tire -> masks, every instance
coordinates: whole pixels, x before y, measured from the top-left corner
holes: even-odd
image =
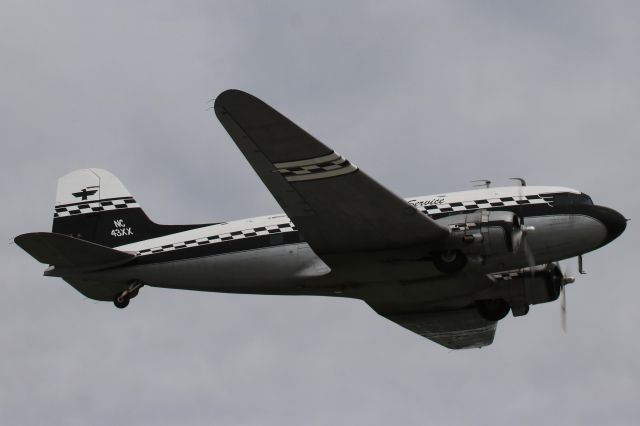
[[[117,308],[122,309],[128,306],[130,300],[128,297],[120,298],[120,296],[118,294],[114,299],[114,304]]]
[[[509,313],[511,309],[508,303],[503,299],[491,299],[489,300],[480,300],[476,302],[477,309],[479,314],[485,319],[489,321],[498,321],[502,319]]]
[[[455,250],[456,251],[441,252],[434,254],[434,265],[438,271],[443,273],[450,274],[455,273],[463,269],[467,262],[467,258],[461,251]]]

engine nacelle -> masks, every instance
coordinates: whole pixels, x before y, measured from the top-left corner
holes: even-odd
[[[488,277],[495,283],[492,289],[493,296],[506,300],[512,309],[514,316],[527,314],[529,305],[532,305],[549,302],[558,299],[563,285],[574,280],[571,278],[565,278],[557,264],[549,264],[529,268],[492,274]]]
[[[453,215],[438,219],[437,223],[448,227],[451,231],[449,242],[450,250],[460,250],[469,255],[486,256],[515,253],[518,249],[522,240],[523,234],[526,230],[523,226],[519,216],[510,211],[497,211],[479,210],[472,213]]]

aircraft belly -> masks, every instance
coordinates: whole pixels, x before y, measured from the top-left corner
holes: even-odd
[[[132,275],[150,285],[160,287],[210,291],[246,293],[295,293],[297,289],[309,282],[319,280],[331,271],[309,248],[307,244],[292,244],[195,258],[123,268],[121,273]]]
[[[378,282],[365,285],[345,288],[342,296],[355,298],[364,300],[376,310],[392,312],[413,312],[464,307],[474,302],[474,295],[490,287],[492,283],[487,277],[477,272],[462,273],[451,275],[444,275],[411,282],[399,281]]]

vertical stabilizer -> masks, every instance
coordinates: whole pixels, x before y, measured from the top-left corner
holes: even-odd
[[[120,246],[138,241],[195,228],[204,225],[159,225],[151,221],[118,178],[106,170],[92,168],[76,170],[60,178],[58,183],[52,231],[56,233],[68,235],[109,247]]]

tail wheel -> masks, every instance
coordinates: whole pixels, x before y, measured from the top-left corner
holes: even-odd
[[[128,288],[122,292],[115,295],[114,298],[114,304],[116,307],[121,309],[127,307],[131,299],[137,296],[141,287],[145,285],[144,282],[137,280],[132,280],[130,283]]]
[[[459,271],[464,268],[467,262],[467,257],[463,253],[458,250],[453,250],[451,251],[441,252],[434,254],[434,265],[439,271],[444,273],[451,274]]]
[[[476,304],[479,314],[485,319],[489,321],[497,321],[502,319],[508,314],[511,309],[509,304],[503,299],[492,299],[490,300],[480,300],[476,302]]]
[[[122,309],[128,306],[129,302],[130,302],[130,298],[126,296],[122,296],[119,294],[115,296],[114,300],[114,304],[117,308]]]

